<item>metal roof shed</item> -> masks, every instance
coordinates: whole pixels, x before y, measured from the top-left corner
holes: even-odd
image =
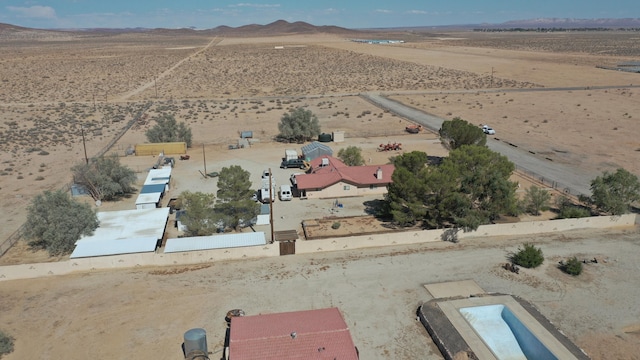
[[[81,241],[77,242],[74,250],[70,257],[71,258],[78,258],[104,256],[126,254],[146,252],[151,252],[155,251],[159,239],[152,237],[148,237],[146,238],[120,239],[118,240]]]
[[[76,242],[93,241],[111,240],[152,237],[158,239],[162,239],[169,214],[169,207],[163,208],[98,212],[97,216],[100,223],[92,236],[84,237]]]
[[[325,155],[333,156],[333,152],[330,147],[320,142],[315,141],[301,148],[304,157],[308,162],[316,158]]]
[[[207,250],[238,247],[265,245],[266,241],[264,232],[251,232],[249,233],[228,234],[222,235],[206,236],[196,237],[174,238],[168,239],[165,246],[164,253],[192,251]]]
[[[162,239],[169,214],[169,208],[116,211],[98,212],[97,216],[100,223],[93,235],[84,237],[77,241],[71,258],[101,256],[155,251],[158,240]]]
[[[172,168],[167,166],[166,168],[154,169],[150,169],[145,181],[143,185],[158,184],[165,184],[165,191],[169,191],[169,185],[171,176]]]

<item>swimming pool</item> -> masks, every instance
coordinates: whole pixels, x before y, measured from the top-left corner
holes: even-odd
[[[458,310],[473,329],[494,354],[498,359],[521,360],[557,360],[557,358],[520,320],[508,307],[502,304],[487,305],[461,308]]]
[[[484,360],[519,359],[537,359],[590,360],[589,356],[578,347],[529,302],[516,296],[496,293],[485,293],[477,284],[466,281],[459,281],[424,285],[433,298],[420,306],[417,311],[418,318],[429,334],[444,357],[448,359],[468,357]]]

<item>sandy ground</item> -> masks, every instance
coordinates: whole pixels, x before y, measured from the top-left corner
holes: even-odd
[[[43,279],[0,282],[0,299],[3,329],[16,337],[16,351],[6,359],[80,359],[93,358],[110,359],[138,357],[181,358],[180,346],[184,332],[191,328],[200,327],[207,329],[209,348],[216,360],[221,353],[224,336],[224,316],[229,309],[240,308],[250,315],[255,314],[338,306],[342,312],[363,359],[442,359],[422,326],[414,320],[416,307],[430,297],[422,286],[426,283],[468,279],[474,279],[485,291],[516,294],[530,301],[571,339],[595,359],[636,359],[640,340],[638,333],[640,313],[637,306],[638,268],[636,259],[638,230],[599,231],[578,232],[522,238],[479,239],[454,245],[447,243],[294,256],[246,261],[222,262],[200,266],[109,271]],[[523,269],[517,276],[499,267],[508,255],[525,241],[534,242],[543,249],[547,261],[540,268],[532,270]],[[599,258],[599,264],[588,264],[580,277],[573,278],[560,272],[555,266],[560,260],[573,255],[586,259]]]
[[[154,116],[167,111],[194,129],[194,153],[205,143],[209,171],[241,159],[255,168],[278,167],[280,145],[270,143],[282,114],[290,108],[304,105],[318,115],[324,131],[344,130],[349,140],[371,152],[370,158],[392,155],[374,152],[380,141],[411,143],[403,132],[406,121],[374,107],[355,95],[364,91],[388,92],[405,103],[448,118],[458,115],[476,124],[488,123],[496,128],[497,136],[555,158],[600,171],[622,166],[640,175],[640,145],[634,117],[640,108],[637,92],[638,74],[598,70],[593,66],[627,60],[629,56],[580,52],[555,37],[548,40],[555,52],[540,52],[540,42],[533,46],[510,46],[507,37],[488,45],[432,38],[395,47],[361,45],[331,36],[296,36],[258,39],[154,38],[120,35],[95,39],[65,39],[52,42],[3,42],[0,95],[0,203],[4,219],[0,239],[5,239],[23,223],[30,199],[41,191],[61,188],[70,181],[69,166],[85,159],[80,132],[84,129],[89,157],[99,152],[149,100],[153,103],[144,120],[129,130],[111,150],[123,156],[128,147],[141,141]],[[445,244],[432,245],[438,249],[411,248],[215,264],[205,269],[145,269],[88,274],[53,279],[0,283],[2,315],[0,326],[17,338],[17,352],[7,358],[116,358],[179,353],[182,332],[192,327],[202,326],[212,331],[212,344],[221,342],[221,322],[228,309],[241,307],[250,314],[338,305],[343,310],[365,359],[439,357],[423,331],[412,322],[415,306],[427,296],[420,287],[421,283],[472,278],[489,291],[511,292],[532,301],[576,342],[596,358],[637,358],[633,350],[639,347],[634,299],[638,296],[635,258],[637,232],[628,234],[610,233],[561,235],[531,239],[544,242],[549,266],[516,279],[499,271],[497,264],[525,238],[505,241],[488,240],[481,245],[460,244],[444,252]],[[552,267],[558,258],[571,255],[609,257],[609,265],[590,268],[584,278],[566,278]],[[238,149],[228,158],[227,146],[236,143],[240,131],[252,130],[265,151],[261,156]],[[577,87],[581,90],[544,92],[514,92],[535,87]],[[124,159],[141,175],[152,165],[145,161]],[[328,216],[326,203],[313,210],[319,216]],[[200,181],[194,169],[192,179],[179,181]],[[500,87],[500,93],[482,92]],[[119,204],[105,204],[105,208],[118,208]],[[612,86],[608,89],[590,89],[597,86]],[[282,221],[283,230],[293,226]]]

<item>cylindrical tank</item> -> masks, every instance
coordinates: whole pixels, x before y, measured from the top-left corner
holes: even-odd
[[[187,331],[184,335],[184,353],[185,357],[191,353],[195,351],[200,351],[204,353],[204,354],[208,354],[207,342],[206,337],[206,331],[201,328],[195,328]]]

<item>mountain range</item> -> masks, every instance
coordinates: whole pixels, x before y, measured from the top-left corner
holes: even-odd
[[[357,35],[364,31],[406,31],[460,29],[470,29],[485,28],[489,29],[502,28],[605,28],[613,29],[624,28],[640,28],[640,18],[629,18],[615,19],[611,18],[593,19],[551,18],[537,18],[539,19],[517,20],[496,24],[475,24],[440,26],[423,26],[363,29],[351,29],[335,26],[316,26],[302,21],[292,22],[280,20],[264,25],[253,24],[236,27],[223,26],[202,30],[196,30],[191,27],[172,29],[158,28],[154,29],[144,28],[93,28],[71,29],[34,29],[0,23],[0,35],[6,35],[11,33],[41,31],[95,33],[119,33],[142,32],[167,33],[186,33],[195,32],[226,36],[265,36],[291,34],[313,34],[322,33],[348,35]]]

